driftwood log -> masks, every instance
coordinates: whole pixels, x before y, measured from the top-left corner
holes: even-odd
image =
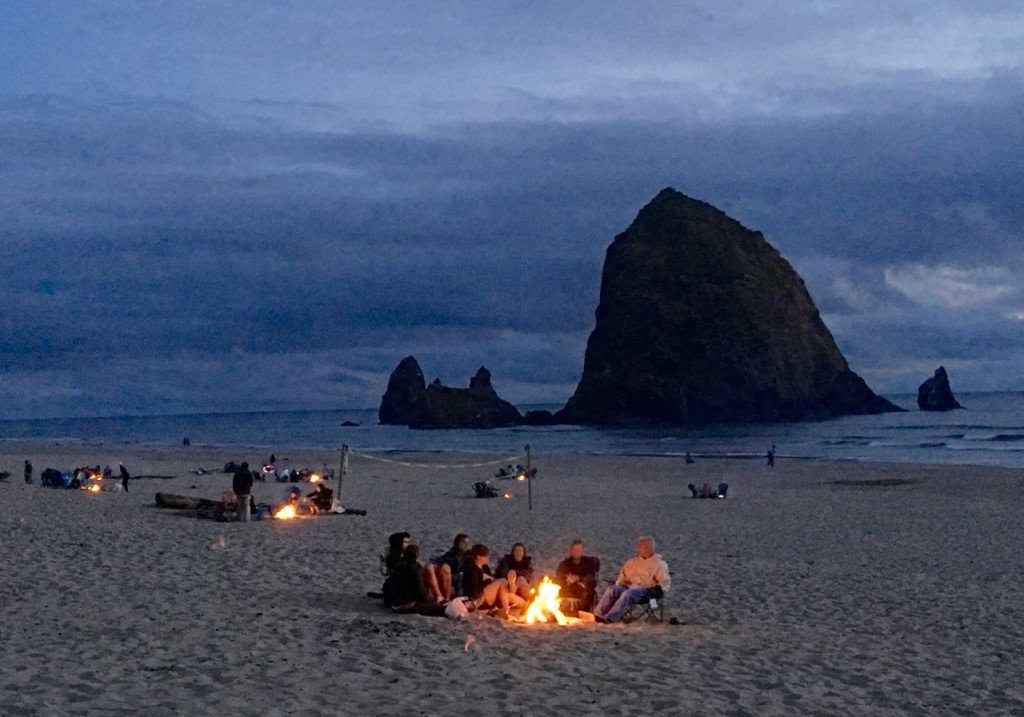
[[[155,497],[157,506],[163,508],[193,510],[216,509],[221,505],[220,501],[158,492]]]

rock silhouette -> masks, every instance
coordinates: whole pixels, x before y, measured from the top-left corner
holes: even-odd
[[[607,249],[595,327],[588,340],[582,378],[566,406],[553,417],[556,422],[600,425],[733,423],[802,420],[903,410],[877,395],[850,369],[796,271],[760,233],[751,231],[712,206],[667,188],[658,194]]]
[[[917,403],[919,408],[924,411],[945,411],[963,408],[953,395],[947,373],[942,365],[935,372],[933,376],[920,385],[918,391]]]
[[[469,428],[492,428],[519,425],[525,421],[514,405],[498,397],[491,383],[491,373],[482,366],[471,379],[469,388],[455,388],[442,385],[438,379],[427,386],[421,369],[414,356],[408,356],[399,363],[392,373],[378,412],[379,421],[383,424],[404,425],[418,429]]]

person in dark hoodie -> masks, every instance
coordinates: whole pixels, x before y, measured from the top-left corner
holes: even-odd
[[[406,547],[410,544],[411,536],[408,532],[404,532],[391,533],[388,539],[388,549],[386,553],[381,556],[381,571],[383,575],[390,576],[395,570],[403,558],[403,554]]]
[[[509,591],[529,600],[534,575],[532,557],[527,555],[525,545],[520,542],[515,542],[512,547],[510,552],[499,560],[495,574],[497,578],[502,578],[506,580]]]
[[[401,558],[394,566],[382,589],[385,606],[398,613],[414,613],[438,616],[444,614],[445,607],[434,600],[424,581],[424,570],[419,561],[419,548],[411,544],[404,547]]]
[[[247,462],[243,462],[233,473],[232,484],[232,489],[236,496],[237,510],[237,514],[239,522],[248,522],[250,518],[250,512],[251,508],[250,503],[253,481],[252,474],[248,466]]]

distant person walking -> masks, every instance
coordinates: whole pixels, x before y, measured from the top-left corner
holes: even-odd
[[[775,461],[775,455],[776,447],[773,443],[767,452],[767,467],[771,468],[774,467]]]
[[[124,491],[128,493],[129,487],[129,481],[131,476],[126,468],[123,463],[119,463],[119,468],[121,479],[121,483]]]
[[[34,482],[32,477],[33,471],[33,466],[30,461],[26,459],[24,462],[24,479],[26,484],[30,484]]]
[[[242,462],[240,466],[236,469],[233,475],[232,484],[233,491],[236,495],[237,511],[237,517],[240,522],[248,522],[250,518],[250,500],[253,482],[253,478],[247,462]]]

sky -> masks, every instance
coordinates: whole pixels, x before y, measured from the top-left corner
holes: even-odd
[[[879,394],[909,394],[943,364],[956,392],[1024,389],[1024,10],[1018,0],[964,3],[941,0],[469,3],[204,0],[7,0],[0,9],[0,326],[0,418],[376,407],[397,362],[412,353],[429,379],[460,387],[484,364],[499,394],[519,405],[567,401],[581,375],[586,340],[593,327],[605,249],[663,187],[671,187],[713,205],[766,237],[798,271],[853,369]]]

